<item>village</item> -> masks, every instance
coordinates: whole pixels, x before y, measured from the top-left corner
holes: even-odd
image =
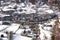
[[[0,3],[0,40],[60,40],[60,0],[1,0]]]

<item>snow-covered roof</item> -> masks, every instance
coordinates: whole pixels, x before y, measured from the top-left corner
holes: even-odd
[[[46,4],[45,4],[40,7],[44,8],[48,8],[51,7]]]
[[[52,10],[46,10],[44,11],[50,14],[55,12]]]
[[[0,17],[9,16],[11,15],[1,14],[0,13]]]

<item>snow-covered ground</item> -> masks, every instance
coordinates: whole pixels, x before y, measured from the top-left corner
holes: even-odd
[[[0,25],[0,30],[4,29],[4,28],[9,27],[3,31],[8,31],[8,32],[13,31],[13,33],[15,33],[16,30],[17,30],[16,34],[13,34],[13,40],[32,40],[32,38],[26,37],[25,36],[21,36],[21,34],[24,31],[24,29],[18,29],[20,25],[19,24],[13,23],[11,25],[7,26],[7,25]],[[44,40],[45,39],[45,35],[47,37],[47,40],[51,40],[51,34],[53,33],[49,29],[52,29],[52,27],[46,27],[46,28],[43,26],[43,24],[42,25],[41,24],[39,24],[40,27],[39,28],[40,29],[40,33],[42,33],[40,35],[41,40]],[[4,33],[2,32],[0,33],[0,35],[3,34],[6,36],[7,34]],[[51,24],[51,22],[48,24],[47,22],[47,25]],[[44,27],[45,29],[42,29],[42,27]],[[3,39],[6,40],[6,38],[2,38]],[[54,21],[52,22],[52,24],[55,24],[53,23]],[[47,29],[45,30],[45,29]],[[46,24],[45,24],[46,25]],[[27,26],[26,27],[27,27]],[[18,30],[17,29],[18,29]]]
[[[14,35],[13,40],[32,40],[32,38],[27,37],[19,35]]]
[[[8,29],[8,32],[13,31],[13,33],[18,29],[20,25],[18,24],[13,23],[11,26],[8,26],[10,27],[5,30],[7,31]]]
[[[52,27],[47,27],[49,26],[46,27],[40,24],[39,23],[40,28],[40,32],[41,32],[40,36],[41,40],[46,40],[44,39],[48,40],[52,40],[51,39],[53,28],[55,24],[55,21],[57,20],[54,20],[50,21],[50,23],[46,23],[43,25],[52,25]],[[58,27],[59,29],[60,27],[60,23]],[[45,38],[46,36],[47,38],[48,39]]]

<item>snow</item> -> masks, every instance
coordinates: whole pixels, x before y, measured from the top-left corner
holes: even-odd
[[[15,33],[17,34],[21,34],[24,30],[25,29],[20,29]]]
[[[12,40],[31,40],[32,38],[27,37],[19,35],[14,35],[14,39]]]
[[[14,34],[12,40],[31,40],[32,38],[27,37],[16,34]],[[6,36],[8,36],[6,34],[2,33],[0,33],[0,35],[3,34]],[[7,38],[2,38],[3,40],[7,40]]]
[[[0,17],[9,16],[11,15],[1,14],[0,13]]]
[[[60,23],[60,19],[59,17],[59,21]]]
[[[22,31],[24,31],[24,29],[20,29],[16,32],[17,33],[13,35],[13,40],[25,40],[23,39],[27,40],[31,40],[31,38],[27,37],[21,36]],[[19,26],[17,26],[14,24],[11,24],[15,26],[12,26],[7,29],[8,31],[12,31],[15,32],[18,27]],[[6,36],[6,34],[0,32],[0,35],[3,34]],[[3,38],[3,40],[6,40],[6,38]],[[18,34],[20,35],[15,35]]]
[[[43,23],[46,25],[52,25],[53,26],[54,25],[56,20],[51,20],[50,23]]]
[[[45,38],[44,37],[46,36],[48,38],[48,40],[50,40],[51,39],[51,35],[52,33],[50,31],[44,30],[42,29],[42,26],[40,26],[40,24],[39,24],[40,28],[39,28],[41,33],[40,35],[41,40],[44,40]],[[44,36],[44,35],[46,35]]]
[[[50,13],[50,14],[55,12],[52,11],[54,10],[47,10],[44,12]]]
[[[49,31],[52,30],[52,27],[44,27],[44,31],[45,30]]]
[[[51,7],[47,6],[49,5],[44,4],[44,5],[38,8],[38,11],[46,14],[47,13],[51,14],[55,12],[49,8]]]
[[[2,21],[0,21],[0,25],[2,25]]]
[[[9,32],[12,31],[14,33],[19,27],[20,25],[19,24],[15,24],[13,23],[10,27],[5,30],[8,30]]]
[[[28,37],[22,36],[21,37],[21,33],[25,30],[23,29],[16,30],[18,29],[20,25],[18,24],[12,23],[11,26],[8,26],[10,27],[5,30],[12,31],[13,31],[13,33],[17,30],[16,34],[14,34],[13,39],[14,40],[29,40],[33,39]],[[40,36],[41,40],[44,40],[46,35],[47,39],[48,40],[52,39],[51,38],[51,34],[53,33],[49,30],[53,29],[50,27],[44,27],[44,29],[42,29],[43,25],[41,24],[39,24],[40,28],[39,26],[40,32],[41,33]],[[46,25],[50,25],[54,24],[54,21],[52,21],[48,24]],[[2,24],[3,27],[1,29],[5,27],[5,25],[3,26]],[[28,30],[30,30],[29,28]],[[5,33],[4,35],[6,35]],[[1,34],[1,33],[0,32],[0,34]]]
[[[44,8],[49,8],[49,6],[45,4],[40,7]]]
[[[47,13],[51,14],[55,12],[54,11],[50,9],[43,8],[39,8],[38,11],[46,14]]]
[[[15,9],[5,9],[4,7],[3,11],[8,11],[13,10]]]
[[[25,4],[23,3],[19,4],[22,6],[25,6]]]
[[[4,36],[6,36],[8,35],[2,32],[0,32],[0,37],[3,33]]]
[[[0,31],[8,27],[7,25],[0,25]]]
[[[4,8],[0,7],[3,11],[10,11],[10,10],[15,10],[15,9],[13,9],[14,7],[17,6],[17,9],[16,9],[17,11],[15,11],[20,14],[20,13],[26,13],[26,14],[30,14],[30,13],[36,13],[36,10],[35,9],[36,9],[36,5],[34,5],[30,3],[29,5],[25,5],[24,3],[20,3],[21,4],[11,3],[10,5],[6,6]],[[10,32],[10,31],[13,31],[13,33],[15,33],[16,32],[16,34],[13,34],[13,40],[32,40],[32,38],[26,37],[25,36],[21,36],[21,34],[24,31],[24,29],[18,29],[20,25],[20,24],[13,23],[11,25],[2,25],[2,21],[0,21],[0,30],[2,30],[5,29],[4,31],[7,31]],[[52,27],[45,27],[45,26],[43,26],[43,24],[39,24],[40,27],[39,28],[40,29],[40,33],[42,33],[40,35],[41,40],[45,40],[45,35],[48,39],[47,40],[51,40],[51,34],[53,33],[51,31],[52,30]],[[40,15],[41,13],[45,13],[46,14],[46,13],[49,13],[50,14],[54,13],[54,11],[50,9],[50,7],[48,5],[45,4],[45,5],[43,5],[37,9],[39,13],[40,12]],[[55,20],[50,21],[50,23],[44,23],[45,25],[54,25]],[[3,14],[0,14],[1,17],[4,17],[4,16],[9,16],[9,15],[6,15],[5,14],[3,15]],[[4,36],[8,36],[4,33],[3,32],[0,32],[0,36],[1,34],[4,34]],[[30,29],[29,30],[27,25],[25,27],[27,27],[27,30],[26,31],[28,31],[28,30],[31,31]],[[19,11],[20,9],[23,9],[23,11],[22,12]],[[7,38],[3,38],[3,40],[7,40]],[[58,12],[58,15],[60,12]],[[25,9],[26,11],[24,11]],[[5,29],[6,27],[7,29]],[[59,27],[60,28],[60,26]],[[30,36],[30,35],[28,34]],[[1,11],[1,10],[0,10]],[[59,20],[60,21],[60,20]],[[8,28],[7,28],[8,27]],[[44,29],[43,29],[44,28]],[[18,29],[18,30],[17,29]]]
[[[6,38],[2,38],[2,40],[9,40]]]
[[[8,8],[9,7],[13,8],[18,4],[14,3],[11,3],[11,4],[6,7]]]

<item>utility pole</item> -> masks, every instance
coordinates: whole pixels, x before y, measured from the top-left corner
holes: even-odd
[[[13,34],[13,32],[10,32],[8,35],[8,40],[12,40]]]
[[[58,0],[57,0],[58,6],[59,12],[60,10],[60,1]]]

